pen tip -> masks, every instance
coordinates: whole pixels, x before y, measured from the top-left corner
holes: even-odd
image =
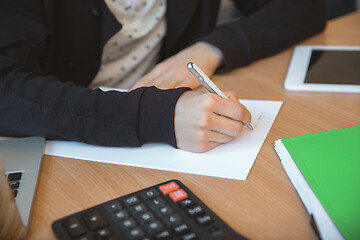
[[[253,130],[253,128],[251,124],[250,123],[247,125],[246,126],[249,130]]]

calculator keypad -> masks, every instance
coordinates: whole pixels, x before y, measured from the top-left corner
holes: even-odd
[[[186,240],[201,239],[246,239],[235,232],[214,213],[209,208],[178,180],[172,180],[113,200],[58,220],[53,223],[53,229],[59,239],[126,239],[153,239],[157,240],[178,239]]]

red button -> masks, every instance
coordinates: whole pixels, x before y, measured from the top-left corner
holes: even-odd
[[[175,202],[177,202],[181,200],[185,199],[189,196],[188,195],[183,189],[179,189],[179,190],[172,192],[169,194],[170,198]]]
[[[171,182],[161,186],[159,186],[160,191],[165,195],[167,195],[167,194],[176,190],[180,188],[179,187],[174,181],[172,182]]]

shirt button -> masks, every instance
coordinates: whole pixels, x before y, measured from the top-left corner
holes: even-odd
[[[98,18],[100,16],[100,12],[96,9],[92,9],[91,8],[90,13],[93,17]]]

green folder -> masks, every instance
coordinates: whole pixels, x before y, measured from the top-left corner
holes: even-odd
[[[360,239],[360,126],[322,132],[287,138],[279,140],[275,143],[275,149],[281,159],[285,169],[293,183],[298,193],[305,190],[310,187],[314,195],[318,199],[325,210],[344,238],[349,240],[354,239]],[[306,208],[314,215],[321,237],[326,239],[328,229],[322,221],[322,218],[316,216],[317,209],[311,206],[314,202],[309,193],[299,194],[302,199],[307,196]],[[301,174],[305,179],[307,183],[301,182],[300,177]],[[292,161],[297,165],[290,164],[283,161]],[[296,171],[301,171],[300,176]]]

